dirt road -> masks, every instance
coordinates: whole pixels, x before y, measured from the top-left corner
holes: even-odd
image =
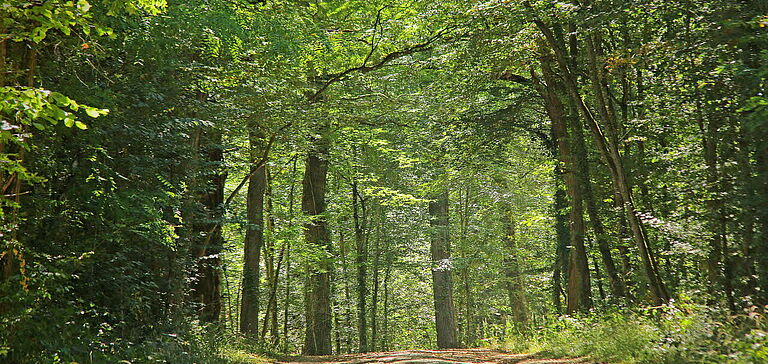
[[[383,352],[329,356],[303,357],[286,357],[277,363],[284,364],[315,363],[320,364],[357,364],[380,363],[409,364],[511,364],[564,364],[587,363],[583,360],[575,359],[540,359],[528,354],[512,354],[490,349],[454,349],[452,350],[412,350],[392,352]]]

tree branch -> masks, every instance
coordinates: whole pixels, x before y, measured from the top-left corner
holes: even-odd
[[[362,65],[348,69],[339,73],[327,75],[328,80],[323,83],[317,91],[308,97],[310,103],[316,102],[320,95],[329,87],[335,83],[341,81],[351,74],[356,73],[365,73],[376,70],[381,68],[391,61],[409,55],[432,48],[433,43],[455,27],[448,27],[441,30],[436,34],[421,43],[416,44],[404,49],[390,53],[384,56],[376,63],[369,66],[367,64],[368,57]]]

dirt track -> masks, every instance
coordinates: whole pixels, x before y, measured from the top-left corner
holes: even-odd
[[[414,364],[510,364],[566,364],[585,363],[585,361],[577,359],[541,359],[529,354],[512,354],[490,349],[456,349],[452,350],[412,350],[392,352],[383,352],[329,356],[301,357],[290,357],[284,358],[278,363],[285,364],[311,363],[326,364],[356,364],[379,363]]]

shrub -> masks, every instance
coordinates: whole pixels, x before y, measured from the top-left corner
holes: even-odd
[[[587,357],[595,361],[613,363],[722,363],[743,364],[768,362],[768,322],[764,319],[767,308],[750,307],[743,314],[733,315],[723,311],[686,302],[674,303],[669,305],[644,309],[636,311],[624,309],[613,312],[580,316],[562,316],[547,324],[534,330],[534,334],[525,337],[510,334],[503,345],[505,349],[520,352],[539,352],[543,355],[555,357]]]

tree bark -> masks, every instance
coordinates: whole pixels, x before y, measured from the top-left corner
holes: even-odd
[[[517,252],[515,218],[514,220],[512,208],[509,204],[505,204],[505,208],[503,212],[502,223],[505,228],[505,234],[503,237],[505,251],[503,263],[504,265],[505,283],[508,297],[508,301],[516,327],[521,331],[525,331],[528,323],[528,305],[522,276],[520,272],[520,264]]]
[[[590,61],[590,74],[595,92],[595,97],[603,124],[609,131],[607,138],[594,115],[583,99],[576,81],[575,71],[569,67],[566,52],[551,29],[538,18],[534,18],[534,23],[543,34],[555,55],[558,66],[562,73],[566,90],[572,102],[577,106],[592,134],[596,145],[608,167],[617,192],[621,195],[623,204],[635,244],[638,249],[644,269],[645,276],[651,289],[653,303],[663,304],[669,301],[669,295],[658,273],[658,269],[652,255],[642,223],[637,213],[633,199],[633,194],[627,179],[622,160],[612,126],[616,124],[612,111],[608,107],[604,93],[605,85],[598,77],[601,68],[597,65],[597,57],[592,36],[588,35],[587,49]]]
[[[386,260],[385,275],[384,273],[383,294],[384,298],[383,307],[383,337],[380,348],[384,351],[390,350],[390,331],[389,324],[390,302],[390,291],[389,287],[392,267],[392,262],[394,255],[391,250],[388,249]]]
[[[286,351],[289,340],[288,334],[289,326],[289,310],[291,294],[291,247],[290,243],[291,239],[286,239],[285,246],[285,259],[286,263],[285,274],[284,299],[283,324],[283,350]],[[295,178],[297,167],[297,158],[294,158],[292,164],[290,186],[288,200],[289,198],[288,213],[288,229],[291,229],[294,225],[294,212],[295,182]]]
[[[255,339],[258,333],[258,316],[260,308],[259,286],[260,282],[260,259],[262,247],[264,240],[263,236],[264,218],[264,197],[266,185],[266,168],[262,167],[250,176],[248,184],[246,204],[246,232],[244,246],[244,262],[242,284],[242,297],[240,311],[240,332]],[[250,159],[252,163],[262,156],[264,145],[264,135],[253,127],[249,134]]]
[[[469,259],[472,259],[466,255],[466,248],[462,250],[461,258],[465,262],[461,274],[463,289],[463,299],[464,313],[463,311],[464,324],[460,331],[462,340],[459,341],[467,346],[474,346],[476,339],[474,325],[474,317],[475,317],[471,286],[472,286],[471,272],[472,268]],[[467,186],[463,199],[461,196],[461,190],[459,190],[460,210],[460,232],[461,230],[460,241],[462,247],[467,247],[467,234],[469,225],[470,187]]]
[[[366,308],[367,290],[367,237],[365,232],[366,228],[366,214],[365,201],[360,193],[358,189],[358,183],[356,179],[352,181],[352,201],[356,249],[357,287],[357,305],[358,327],[358,352],[368,352],[367,331],[367,312]],[[362,216],[359,212],[362,211]]]
[[[632,190],[628,181],[618,143],[617,121],[612,107],[609,103],[608,90],[603,76],[604,68],[598,65],[598,52],[596,48],[600,46],[601,39],[588,34],[587,41],[587,50],[590,66],[590,74],[599,112],[606,128],[608,137],[603,136],[601,129],[579,95],[575,87],[572,76],[566,77],[572,80],[571,94],[582,105],[581,109],[598,143],[606,146],[601,149],[613,167],[612,174],[615,186],[621,195],[633,238],[638,248],[644,267],[645,276],[651,289],[653,301],[657,304],[663,304],[668,302],[670,297],[662,281],[641,221],[635,208]]]
[[[577,160],[578,170],[580,175],[579,179],[589,219],[603,264],[606,270],[612,294],[617,297],[624,297],[626,289],[624,281],[618,273],[608,243],[607,237],[593,192],[588,157],[582,127],[577,123],[573,123],[572,131],[574,146],[574,153]],[[573,115],[573,117],[578,117],[578,115]]]
[[[709,293],[713,301],[720,296],[725,284],[723,269],[725,242],[725,224],[721,223],[723,206],[720,188],[720,180],[718,168],[718,157],[719,121],[717,116],[710,117],[705,124],[703,110],[699,110],[699,125],[703,134],[703,150],[706,169],[706,180],[708,196],[705,205],[707,209],[707,223],[709,231],[709,249],[705,266]],[[699,108],[703,107],[699,102]]]
[[[748,140],[748,136],[741,126],[739,138],[739,148],[737,161],[740,171],[738,178],[738,182],[742,190],[742,209],[740,213],[740,217],[742,228],[741,254],[743,258],[743,262],[737,269],[745,279],[744,295],[754,295],[758,290],[755,267],[754,245],[755,239],[755,224],[757,215],[754,203],[756,198],[755,184],[752,175],[753,167],[750,162],[750,150]]]
[[[555,216],[555,227],[557,239],[556,254],[553,272],[553,276],[552,299],[557,313],[560,314],[564,313],[561,298],[563,292],[562,283],[564,274],[567,281],[568,264],[567,253],[570,238],[568,227],[568,217],[565,212],[568,207],[565,192],[558,187],[555,193],[553,209]],[[555,176],[558,180],[562,178],[560,168],[556,168]]]
[[[267,286],[269,290],[268,294],[267,305],[264,315],[263,325],[261,335],[262,341],[264,341],[268,331],[272,343],[276,345],[279,341],[278,328],[278,307],[277,296],[281,269],[285,251],[285,245],[284,244],[278,253],[274,236],[275,228],[275,218],[273,206],[273,192],[272,187],[273,178],[269,166],[265,166],[266,178],[266,188],[264,196],[265,206],[264,211],[265,217],[264,222],[266,231],[270,233],[264,241],[265,263],[267,278]]]
[[[375,351],[378,347],[376,344],[378,339],[378,317],[379,295],[379,289],[380,285],[379,280],[380,271],[381,251],[380,243],[381,239],[380,228],[380,222],[376,229],[380,233],[375,237],[374,244],[374,255],[372,271],[373,277],[372,276],[373,286],[371,297],[372,298],[370,316],[371,314],[371,332],[370,349]],[[381,213],[379,210],[379,223],[381,219]]]
[[[591,286],[585,244],[584,245],[585,229],[583,217],[583,199],[577,173],[578,169],[569,145],[568,126],[564,108],[560,97],[557,93],[555,77],[551,69],[551,61],[546,57],[542,57],[541,61],[543,76],[546,84],[542,85],[537,81],[541,93],[545,101],[545,108],[551,121],[560,161],[562,167],[567,196],[569,197],[570,245],[567,297],[567,305],[566,312],[570,314],[579,311],[587,311],[592,307]]]
[[[201,321],[208,323],[218,321],[221,313],[220,256],[223,246],[223,239],[220,222],[223,216],[224,188],[227,174],[215,166],[221,165],[224,160],[221,147],[222,135],[220,131],[210,131],[201,136],[200,146],[206,157],[205,162],[210,164],[206,167],[214,169],[208,173],[208,181],[197,198],[201,206],[201,210],[193,224],[193,244],[192,248],[196,266],[192,286],[192,295],[194,299],[200,306],[198,312]]]
[[[453,288],[449,233],[448,206],[448,191],[446,190],[437,195],[429,203],[429,209],[431,233],[431,244],[430,249],[431,253],[436,332],[437,332],[437,346],[442,349],[458,347],[456,322],[454,305],[452,293]]]
[[[306,305],[306,323],[305,338],[302,353],[306,355],[331,355],[331,327],[332,321],[330,295],[330,274],[333,264],[330,235],[327,224],[325,196],[328,166],[329,148],[329,142],[327,138],[327,126],[323,126],[317,136],[312,140],[312,144],[307,156],[303,184],[302,207],[304,214],[311,219],[305,225],[305,238],[307,245],[313,249],[317,255],[308,269]]]

